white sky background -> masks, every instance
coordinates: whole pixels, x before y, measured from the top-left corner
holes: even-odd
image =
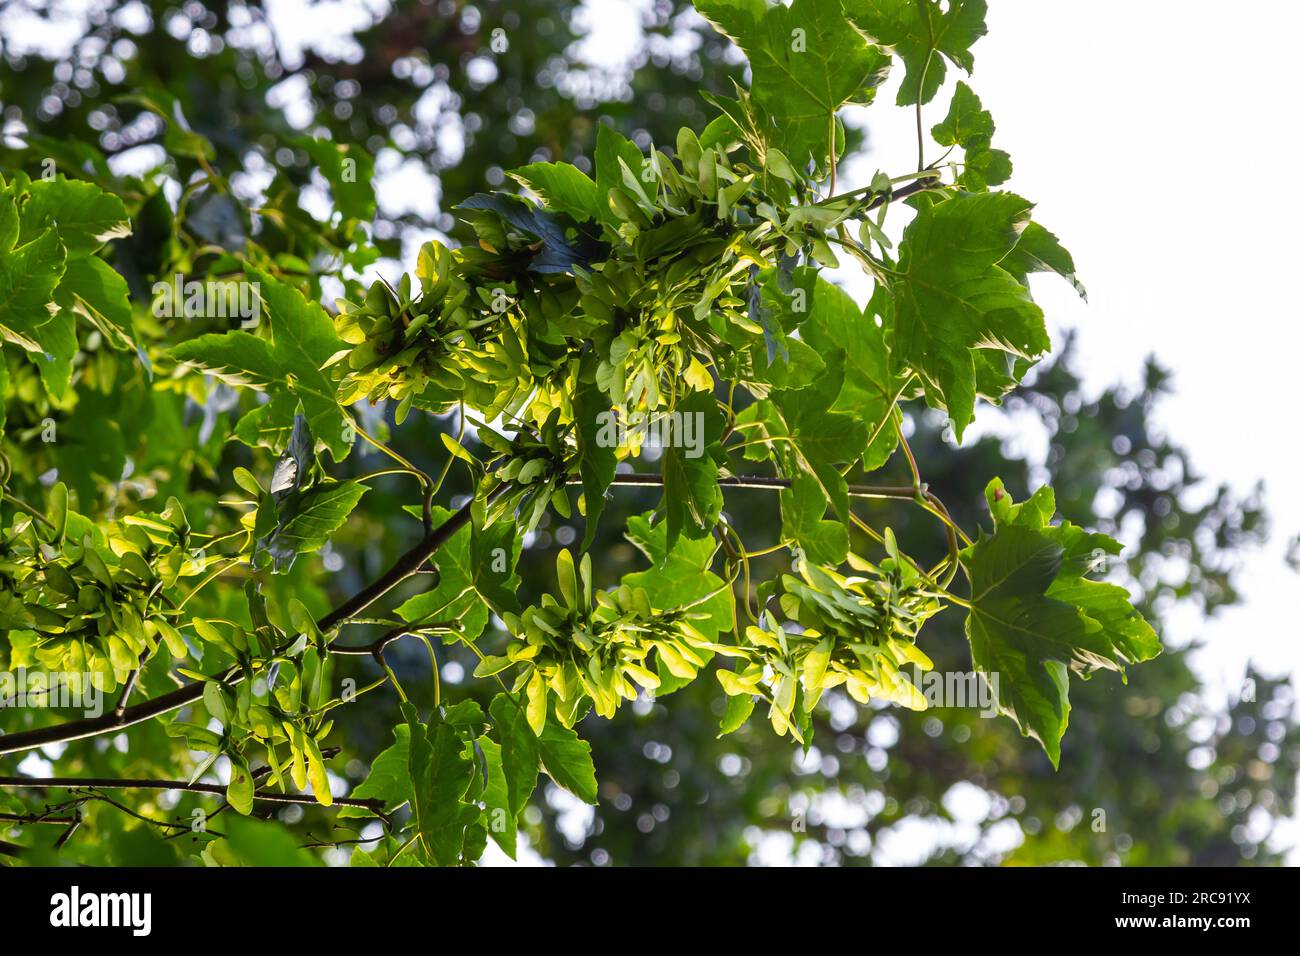
[[[1300,671],[1300,624],[1296,618],[1300,577],[1283,563],[1286,541],[1300,532],[1295,428],[1288,418],[1297,382],[1300,317],[1294,286],[1299,248],[1300,195],[1277,186],[1300,145],[1292,39],[1300,30],[1300,4],[1266,0],[1241,1],[1233,10],[1236,23],[1253,23],[1249,47],[1228,48],[1220,4],[1207,2],[991,0],[987,36],[977,44],[973,86],[998,123],[994,143],[1012,154],[1016,172],[1008,187],[1039,203],[1034,214],[1071,248],[1091,300],[1083,305],[1064,282],[1038,282],[1034,289],[1055,328],[1076,328],[1087,382],[1098,389],[1118,379],[1136,382],[1148,353],[1173,370],[1176,393],[1163,405],[1157,421],[1189,449],[1201,473],[1245,491],[1264,478],[1274,531],[1269,547],[1249,559],[1242,581],[1246,603],[1209,621],[1178,619],[1171,639],[1204,638],[1197,663],[1212,688],[1237,690],[1247,658],[1272,671]],[[894,129],[875,125],[880,154],[893,156]],[[946,98],[932,110],[940,120]]]

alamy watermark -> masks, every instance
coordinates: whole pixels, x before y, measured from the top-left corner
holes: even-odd
[[[153,299],[152,314],[158,318],[235,318],[240,320],[240,327],[244,329],[254,328],[260,323],[261,311],[260,283],[229,280],[185,281],[183,274],[177,273],[168,281],[155,282],[152,288]]]
[[[83,892],[74,884],[67,893],[55,893],[50,900],[51,910],[49,920],[51,926],[57,928],[91,927],[95,928],[114,927],[129,928],[135,937],[149,936],[151,931],[152,894],[147,892],[117,893],[97,892]]]
[[[921,694],[929,708],[943,708],[976,709],[983,718],[997,717],[999,713],[999,676],[998,672],[922,671],[914,666],[911,682]],[[905,680],[900,674],[894,679]]]
[[[598,429],[596,440],[598,446],[604,448],[627,446],[639,449],[643,445],[661,448],[681,447],[687,458],[696,459],[704,454],[705,432],[704,413],[671,411],[648,414],[636,412],[621,416],[611,411],[598,413],[596,418]]]
[[[15,672],[0,671],[0,710],[11,708],[52,708],[81,710],[86,718],[97,718],[103,714],[103,676],[95,673],[79,672],[53,672],[18,668]]]

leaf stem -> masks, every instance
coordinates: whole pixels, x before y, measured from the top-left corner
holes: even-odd
[[[243,562],[244,557],[235,557],[213,570],[188,593],[180,601],[175,610],[179,611],[200,591],[210,582],[224,573],[232,567]]]
[[[420,476],[424,482],[432,482],[431,476],[424,472],[403,456],[386,444],[377,440],[359,425],[354,424],[354,428],[359,435],[374,447],[387,455],[411,472]]]
[[[353,480],[360,483],[367,482],[385,476],[397,474],[411,475],[417,477],[423,487],[425,477],[420,473],[404,467],[394,467],[382,469],[359,476]]]
[[[834,196],[836,185],[836,133],[835,112],[831,111],[829,117],[829,160],[830,166],[829,171],[828,198]]]
[[[917,0],[920,11],[925,20],[929,39],[929,46],[918,86],[915,115],[916,123],[918,158],[918,171],[926,168],[924,160],[924,139],[922,117],[922,106],[924,99],[925,86],[932,60],[936,51],[933,22],[931,18],[930,4],[924,0]]]
[[[904,433],[903,424],[903,416],[900,408],[896,404],[891,411],[900,444],[905,454],[913,477],[914,488],[918,496],[924,494],[924,487],[916,460]]]
[[[6,492],[0,492],[0,499],[11,504],[16,508],[24,512],[46,526],[51,530],[57,530],[52,521],[36,508],[22,500]]]

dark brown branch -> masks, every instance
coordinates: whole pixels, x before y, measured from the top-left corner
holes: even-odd
[[[137,667],[130,672],[118,701],[113,711],[119,718],[125,711],[130,698],[138,682],[141,670],[147,661],[151,652],[147,650],[141,653]]]
[[[373,656],[381,654],[387,646],[410,632],[419,628],[406,625],[402,625],[390,629],[374,641],[366,645],[354,646],[339,645],[335,640],[329,644],[329,650],[336,654],[362,656]]]
[[[417,572],[446,542],[470,522],[472,501],[466,504],[439,526],[431,531],[414,547],[400,557],[388,571],[373,583],[344,602],[316,623],[322,631],[327,631],[368,607],[398,584]],[[501,484],[489,495],[485,503],[490,504],[510,486]]]
[[[412,634],[431,632],[437,629],[454,629],[457,622],[433,622],[421,624],[403,624],[391,628],[369,644],[353,646],[339,644],[337,638],[327,646],[331,653],[356,656],[371,656],[382,661],[383,651],[391,644],[403,637]]]
[[[859,214],[872,211],[887,203],[904,199],[919,192],[945,187],[938,169],[932,168],[924,171],[914,181],[897,189],[891,188],[877,194],[865,205],[858,210]],[[831,195],[814,205],[822,206],[838,203],[861,194],[875,193],[874,188],[869,185],[837,195]]]
[[[163,830],[170,830],[175,833],[190,832],[189,825],[174,822],[157,820],[143,814],[121,803],[102,793],[88,791],[87,801],[97,801],[109,806],[131,817]],[[71,829],[60,838],[61,844],[70,838],[76,828]]]
[[[120,789],[143,790],[174,790],[225,796],[226,787],[216,784],[190,783],[179,780],[164,780],[62,777],[36,778],[6,776],[0,778],[0,787],[18,787],[32,789]],[[253,800],[274,803],[309,805],[319,805],[318,801],[312,796],[264,792],[253,794]],[[332,802],[333,806],[357,807],[381,814],[384,806],[384,800],[336,798]]]
[[[877,197],[870,203],[863,208],[862,212],[869,212],[887,203],[900,200],[917,193],[931,189],[942,187],[943,183],[938,178],[937,170],[934,177],[919,178],[911,183],[897,189],[893,189]]]
[[[0,814],[0,821],[28,824],[70,825],[77,822],[77,817],[58,816],[45,816],[41,814],[20,814],[4,812]]]
[[[78,830],[82,824],[83,820],[79,813],[76,818],[72,821],[64,832],[59,835],[55,842],[53,847],[56,852],[60,850],[69,842],[72,837]]]

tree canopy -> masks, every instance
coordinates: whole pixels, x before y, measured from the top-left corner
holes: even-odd
[[[552,855],[637,856],[604,808],[651,804],[632,824],[643,837],[699,793],[724,800],[690,826],[727,837],[686,841],[682,862],[738,862],[745,824],[795,814],[794,834],[833,824],[789,783],[791,749],[835,786],[877,793],[876,828],[942,801],[954,782],[995,778],[1051,801],[1051,768],[1081,775],[1132,747],[1165,759],[1168,780],[1104,788],[1113,805],[1159,807],[1170,790],[1192,794],[1172,820],[1219,856],[1231,851],[1208,837],[1277,784],[1268,813],[1283,813],[1293,794],[1269,767],[1296,743],[1277,685],[1236,706],[1277,753],[1187,762],[1195,709],[1153,720],[1195,686],[1181,654],[1164,655],[1150,619],[1167,600],[1232,601],[1230,550],[1259,534],[1259,505],[1220,493],[1194,513],[1156,475],[1178,464],[1178,489],[1195,484],[1180,450],[1148,432],[1145,415],[1163,388],[1156,366],[1142,396],[1107,393],[1086,415],[1067,361],[1035,367],[1052,349],[1030,276],[1049,272],[1085,293],[1068,251],[1006,184],[1012,167],[972,86],[944,75],[972,72],[984,3],[700,0],[702,50],[739,47],[749,71],[676,64],[640,95],[693,103],[673,129],[635,97],[598,121],[555,87],[568,4],[456,7],[454,18],[406,4],[364,34],[354,63],[286,65],[260,32],[258,8],[153,10],[210,38],[202,55],[170,56],[171,37],[106,18],[71,57],[50,63],[56,98],[26,83],[28,131],[7,145],[0,207],[4,499],[0,671],[88,677],[103,697],[100,713],[32,704],[3,712],[2,760],[39,751],[96,787],[30,772],[0,781],[18,852],[35,860],[311,863],[323,847],[349,847],[353,865],[473,864],[489,844],[514,857],[521,832]],[[921,162],[846,191],[836,181],[859,136],[843,111],[871,104],[891,70],[903,73],[896,104],[917,111]],[[463,160],[433,160],[449,210],[430,219],[382,210],[374,188],[391,156],[439,152],[427,94],[438,89],[462,122]],[[1027,408],[1057,426],[1048,476],[963,433],[988,404]],[[871,752],[842,783],[834,750],[863,713],[905,768],[887,783]],[[985,677],[999,728],[927,686],[967,664]],[[533,797],[542,776],[611,823],[564,847],[558,801]],[[305,79],[318,110],[304,126],[267,107],[290,71]],[[711,759],[672,762],[675,783],[625,764],[686,745]],[[1147,522],[1137,558],[1126,566],[1117,537],[1128,513],[1177,519]],[[400,278],[378,265],[400,255],[413,225],[443,232],[420,245]],[[822,273],[857,266],[874,292],[859,303]],[[72,819],[103,839],[44,840],[39,824]],[[1149,569],[1161,552],[1181,553],[1193,569],[1178,583]],[[738,749],[754,770],[736,790],[717,789]],[[1237,790],[1231,807],[1204,804],[1209,779]],[[1144,721],[1142,736],[1109,729],[1112,708]],[[133,174],[117,159],[145,143],[149,169]],[[1133,846],[1131,836],[1084,850],[1102,861]],[[8,59],[3,90],[31,66]],[[1045,842],[1024,852],[1037,861],[1063,851]],[[1122,500],[1099,515],[1103,488]],[[760,805],[785,786],[781,809]]]

